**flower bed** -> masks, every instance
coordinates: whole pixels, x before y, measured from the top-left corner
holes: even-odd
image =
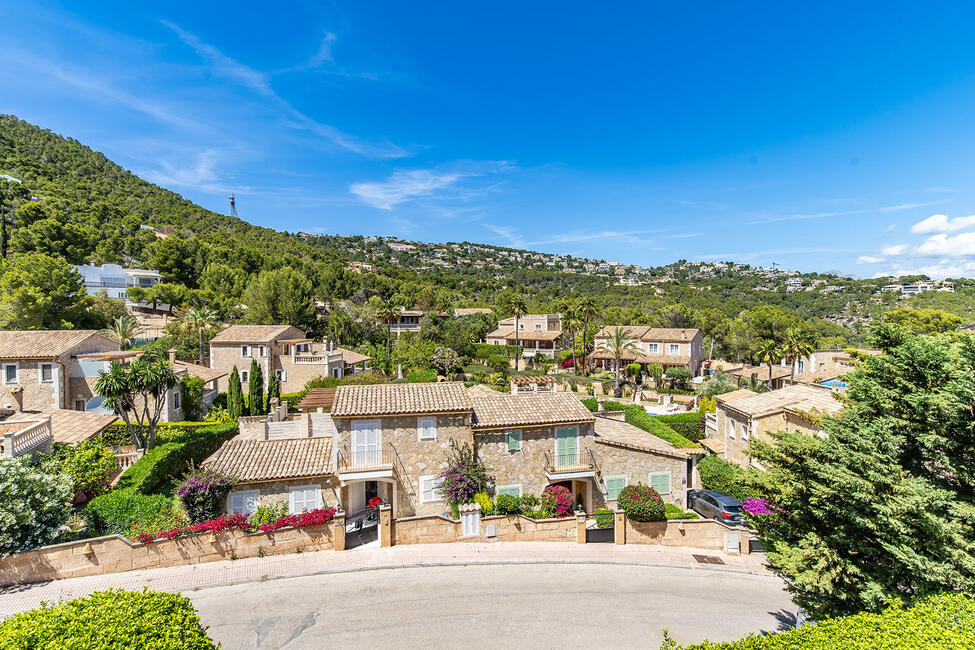
[[[271,532],[282,528],[311,526],[327,524],[333,519],[336,512],[335,508],[328,507],[304,512],[279,518],[273,522],[255,527],[251,525],[250,517],[244,514],[222,515],[216,518],[182,527],[159,531],[154,534],[144,533],[136,536],[133,540],[145,544],[149,543],[157,539],[165,539],[170,540],[191,535],[208,532],[213,533],[232,528],[236,528],[244,532],[252,532],[256,530],[262,532]]]

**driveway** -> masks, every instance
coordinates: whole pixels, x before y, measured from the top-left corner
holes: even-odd
[[[563,565],[438,566],[365,571],[288,578],[183,592],[197,608],[212,636],[227,648],[413,647],[422,648],[548,648],[659,647],[665,627],[680,643],[732,640],[751,632],[774,631],[789,625],[794,608],[779,578],[717,570],[597,564]]]

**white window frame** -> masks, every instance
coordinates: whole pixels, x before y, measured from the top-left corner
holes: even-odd
[[[535,326],[535,331],[542,331],[542,325],[538,323],[536,323]]]
[[[511,430],[505,431],[504,450],[510,453],[510,452],[521,451],[523,448],[523,432],[519,429],[513,429]],[[518,439],[517,447],[513,449],[509,446],[508,439],[511,434],[516,434]]]
[[[749,427],[747,423],[741,425],[741,440],[745,441],[749,440]]]
[[[181,409],[181,392],[178,388],[173,391],[173,407],[175,411]]]
[[[320,485],[310,484],[311,485],[291,486],[289,489],[289,514],[299,514],[305,510],[311,511],[322,507],[322,493]],[[309,503],[304,494],[309,490],[313,491],[315,495],[313,503],[314,507],[308,507]],[[303,497],[301,501],[303,505],[303,509],[298,509],[296,502],[296,492],[301,491]]]
[[[252,349],[250,345],[241,345],[240,348],[241,354],[241,358],[248,358],[252,357]]]
[[[657,343],[648,343],[647,346],[648,353],[652,354],[656,354],[659,353],[659,344]]]
[[[255,489],[253,490],[248,490],[232,491],[228,494],[227,501],[227,511],[229,516],[235,514],[233,508],[233,496],[254,498],[256,500],[255,511],[258,504],[259,506],[260,490]],[[253,514],[253,512],[249,513],[245,512],[242,514]]]
[[[437,441],[437,418],[428,416],[429,417],[417,417],[417,439],[421,441]]]
[[[287,375],[286,371],[282,369],[277,369],[279,370],[275,370],[275,374],[280,382],[282,382],[286,381]]]
[[[517,495],[513,495],[519,498],[523,495],[522,484],[510,484],[508,485],[501,485],[496,487],[495,492],[495,496],[502,494],[502,490],[506,489],[510,489],[514,488],[517,489]]]
[[[661,496],[670,495],[673,490],[673,484],[672,486],[673,478],[671,473],[668,469],[667,471],[657,472],[650,472],[648,475],[648,482],[651,488],[655,489],[657,488],[653,488],[653,477],[656,475],[667,475],[668,489],[666,493],[658,492]]]
[[[54,364],[50,362],[44,362],[38,364],[38,384],[54,384]],[[51,378],[48,380],[43,380],[44,370],[45,366],[50,369]]]
[[[612,501],[618,500],[618,494],[615,498],[609,495],[609,480],[622,479],[624,483],[623,487],[620,490],[620,492],[628,486],[628,480],[626,475],[614,475],[610,476],[606,476],[604,480],[607,487],[607,494],[606,499]]]
[[[668,349],[670,355],[680,355],[680,344],[670,343]]]
[[[733,439],[737,439],[736,426],[737,422],[733,419],[729,418],[728,423],[728,434],[729,438]]]
[[[240,379],[240,380],[242,384],[247,384],[249,376],[249,371],[247,370],[240,370],[238,371]]]
[[[14,385],[19,384],[19,363],[15,362],[10,363],[2,363],[2,374],[3,372],[2,380],[4,385]],[[7,368],[14,368],[14,377],[12,381],[8,381]]]
[[[266,345],[259,345],[257,346],[258,350],[258,356],[259,358],[263,358],[267,357],[268,349]]]
[[[422,475],[418,477],[418,483],[420,503],[432,503],[444,501],[443,495],[438,488],[434,486],[430,488],[434,498],[428,499],[424,498],[424,483],[427,481],[435,481],[439,475]]]

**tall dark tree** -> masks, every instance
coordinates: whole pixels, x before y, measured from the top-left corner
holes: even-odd
[[[0,179],[0,259],[5,258],[7,254],[9,241],[8,228],[8,216],[12,220],[13,210],[16,199],[24,199],[29,198],[30,192],[23,183],[6,179]]]
[[[248,384],[248,410],[250,415],[262,415],[266,413],[264,399],[264,393],[263,374],[259,365],[256,359],[252,359],[249,371]]]
[[[243,409],[244,402],[239,372],[235,365],[230,374],[228,383],[227,402],[227,406],[228,416],[232,419],[236,420],[244,414]]]
[[[784,578],[798,603],[816,617],[880,610],[892,601],[945,591],[959,591],[975,596],[975,375],[975,339],[967,335],[917,335],[904,328],[883,324],[873,327],[873,343],[883,354],[861,356],[860,367],[848,376],[844,410],[835,418],[811,412],[807,416],[821,420],[822,437],[796,432],[777,432],[772,443],[753,441],[751,453],[767,470],[753,476],[757,491],[770,497],[773,514],[755,517],[772,568]]]

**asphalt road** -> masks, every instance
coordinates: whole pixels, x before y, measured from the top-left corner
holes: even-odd
[[[665,628],[680,643],[733,640],[751,632],[774,631],[790,626],[794,607],[778,578],[720,571],[587,564],[583,565],[517,565],[438,567],[383,570],[301,577],[183,592],[194,602],[212,637],[228,648],[505,648],[658,648]]]

